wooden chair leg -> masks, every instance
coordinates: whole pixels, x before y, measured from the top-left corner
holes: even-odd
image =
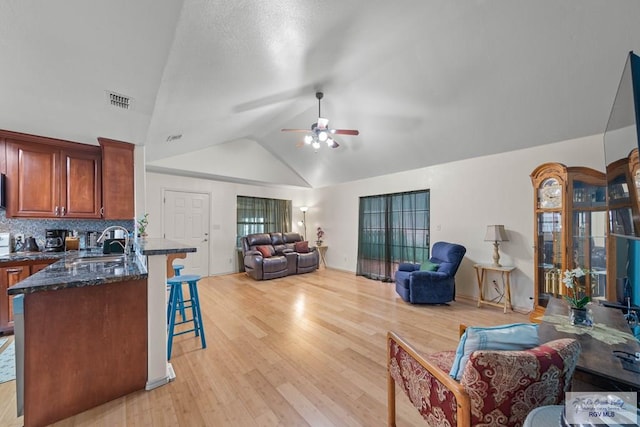
[[[395,392],[395,382],[392,377],[390,372],[387,372],[387,377],[388,399],[388,427],[395,427],[396,423]]]

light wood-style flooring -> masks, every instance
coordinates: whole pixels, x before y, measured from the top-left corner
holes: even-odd
[[[254,281],[243,273],[203,279],[198,285],[208,347],[202,351],[199,340],[191,334],[175,337],[172,361],[177,376],[176,380],[155,390],[137,392],[60,422],[55,426],[386,426],[387,405],[385,337],[388,330],[395,330],[424,352],[456,349],[459,324],[488,325],[527,321],[527,315],[512,312],[504,314],[500,308],[487,307],[477,308],[473,301],[460,300],[447,306],[410,305],[400,299],[391,283],[382,283],[331,269],[321,269],[313,273],[260,282]],[[0,426],[22,426],[22,418],[15,418],[15,381],[0,384]],[[398,392],[398,426],[425,425],[422,419],[403,394]]]

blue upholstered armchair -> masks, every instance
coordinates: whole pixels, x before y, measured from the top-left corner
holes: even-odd
[[[427,266],[431,270],[421,270],[421,264],[401,263],[395,275],[396,290],[403,300],[412,303],[443,304],[455,300],[455,281],[454,277],[466,252],[466,248],[458,244],[443,242],[438,242],[433,245],[431,252],[431,257]]]

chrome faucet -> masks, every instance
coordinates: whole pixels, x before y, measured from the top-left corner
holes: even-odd
[[[129,247],[129,232],[126,228],[121,226],[116,225],[107,227],[97,239],[97,243],[103,243],[104,240],[109,232],[113,230],[120,230],[124,231],[125,241],[123,248],[124,255],[129,255],[130,252]],[[119,242],[118,242],[121,246],[123,245]]]

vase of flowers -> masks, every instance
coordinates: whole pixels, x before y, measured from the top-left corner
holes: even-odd
[[[323,240],[322,239],[325,233],[321,227],[317,227],[316,235],[317,235],[316,245],[319,246],[321,246],[323,242]]]
[[[593,326],[593,319],[591,310],[587,306],[590,301],[590,297],[585,294],[583,283],[587,274],[592,275],[591,271],[578,267],[572,270],[565,270],[563,278],[563,282],[567,290],[567,295],[563,296],[569,305],[570,309],[569,317],[571,325],[589,327]]]

